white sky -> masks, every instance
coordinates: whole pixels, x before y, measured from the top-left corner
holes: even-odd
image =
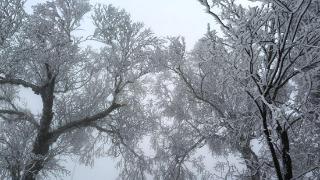
[[[214,24],[213,18],[209,15],[205,13],[204,9],[197,0],[91,0],[92,4],[98,3],[107,4],[112,4],[117,7],[123,8],[130,13],[133,19],[144,23],[146,27],[150,27],[156,35],[164,37],[169,36],[184,36],[187,44],[187,48],[191,49],[197,40],[203,36],[206,32],[208,23]],[[65,177],[64,180],[86,180],[90,179],[95,180],[115,180],[119,171],[115,167],[115,161],[111,158],[103,158],[101,159],[97,159],[93,168],[83,166],[75,162],[70,161],[66,163],[69,170],[72,170],[72,176]],[[31,103],[27,104],[32,107],[33,112],[41,112],[40,110],[41,106],[39,98],[35,97],[31,92],[25,92],[26,99]],[[35,4],[38,2],[45,2],[45,0],[28,0],[26,6],[29,12],[30,10],[30,6]],[[85,22],[84,29],[93,29],[89,22]],[[78,32],[81,34],[87,35],[87,32]]]
[[[183,36],[186,38],[186,42],[189,50],[191,49],[195,42],[200,38],[206,33],[207,27],[208,22],[212,23],[214,19],[204,12],[204,9],[197,0],[107,0],[103,1],[96,0],[92,0],[92,2],[105,3],[110,3],[118,7],[124,8],[125,10],[131,14],[134,20],[143,22],[146,26],[151,28],[157,35],[164,36]]]
[[[192,49],[193,44],[206,33],[208,23],[214,24],[213,18],[209,15],[204,12],[205,8],[201,6],[198,0],[90,0],[91,4],[95,4],[99,3],[104,4],[112,4],[117,7],[124,9],[131,14],[133,20],[136,21],[143,22],[146,27],[150,27],[156,35],[164,37],[169,36],[185,36],[188,49]],[[45,0],[27,0],[26,6],[28,11],[31,11],[31,6],[36,4],[39,2],[45,2]],[[88,30],[93,28],[89,22],[85,22],[85,27],[83,27],[84,31]],[[87,35],[87,32],[82,32],[86,35]]]

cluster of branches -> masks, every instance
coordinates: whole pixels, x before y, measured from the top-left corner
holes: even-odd
[[[96,29],[90,40],[102,43],[103,47],[98,51],[80,48],[83,39],[74,32],[79,29],[83,16],[92,9],[87,0],[58,0],[45,2],[34,6],[32,15],[25,13],[23,8],[25,1],[9,0],[0,1],[0,85],[1,89],[0,96],[0,179],[6,178],[30,180],[42,177],[49,177],[50,173],[54,175],[61,175],[67,171],[59,165],[58,156],[80,155],[85,163],[90,164],[93,158],[98,154],[104,155],[107,148],[95,148],[98,144],[102,146],[106,143],[113,144],[108,153],[116,155],[128,153],[133,154],[133,158],[141,159],[140,155],[133,150],[142,135],[150,131],[152,126],[151,121],[147,121],[150,117],[140,102],[143,98],[141,89],[146,75],[155,70],[155,65],[154,61],[157,47],[161,45],[161,41],[148,29],[144,28],[143,24],[133,22],[127,13],[110,5],[95,5],[92,17],[93,23]],[[32,106],[41,106],[40,115],[32,112],[19,101],[20,92],[28,89],[32,90],[35,95],[40,97],[43,106],[30,103]]]
[[[234,0],[198,0],[221,27],[223,37],[208,27],[207,35],[201,38],[191,52],[186,51],[184,39],[180,37],[169,38],[165,40],[157,37],[141,23],[133,22],[127,13],[110,5],[98,5],[93,8],[92,20],[96,32],[86,40],[102,43],[102,49],[80,48],[85,39],[75,35],[83,16],[92,9],[87,0],[55,0],[34,6],[32,15],[25,13],[23,8],[25,1],[5,0],[0,3],[0,179],[31,180],[69,172],[57,161],[62,156],[79,155],[84,163],[92,165],[94,157],[101,155],[123,156],[118,165],[122,168],[121,179],[145,179],[150,176],[156,179],[192,180],[201,177],[205,179],[250,179],[255,180],[276,178],[280,180],[299,179],[304,177],[319,178],[320,153],[319,88],[320,3],[316,0],[258,0],[256,7],[244,7]],[[197,152],[206,149],[216,156],[239,156],[244,165],[243,169],[227,160],[217,164],[215,170],[207,169],[202,156],[197,156]],[[21,103],[21,91],[30,90],[42,100],[41,112],[37,114]],[[147,143],[144,137],[150,137],[151,154],[148,158],[138,144]],[[219,13],[215,12],[216,7],[220,9]],[[156,78],[156,83],[150,84]]]
[[[166,102],[162,104],[166,110],[163,115],[175,119],[175,123],[171,128],[187,132],[180,136],[179,131],[171,133],[187,141],[180,143],[173,139],[171,143],[176,143],[180,145],[169,152],[174,153],[178,147],[182,152],[171,156],[179,160],[171,162],[180,168],[176,173],[181,175],[188,172],[188,163],[197,149],[206,145],[215,153],[239,154],[244,163],[246,168],[240,170],[227,163],[223,177],[213,174],[209,175],[203,171],[205,178],[212,178],[255,179],[284,179],[319,178],[319,82],[319,49],[320,45],[319,26],[320,15],[319,2],[315,0],[305,0],[287,1],[283,0],[265,1],[256,1],[258,5],[254,7],[245,7],[235,0],[199,0],[206,10],[220,26],[223,36],[219,35],[208,27],[208,33],[201,39],[190,53],[186,52],[183,38],[172,38],[166,52],[167,60],[164,65],[172,75],[167,79],[173,83],[173,93],[166,97]],[[180,179],[197,179],[191,176],[186,177]],[[174,173],[171,177],[178,177]],[[187,148],[192,147],[192,152]],[[214,11],[219,8],[219,12]],[[165,89],[166,85],[162,83]]]

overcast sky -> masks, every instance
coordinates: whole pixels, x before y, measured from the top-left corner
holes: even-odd
[[[135,21],[143,22],[146,27],[150,27],[156,35],[163,36],[183,36],[186,38],[186,42],[189,50],[191,49],[195,42],[200,38],[206,33],[207,25],[209,23],[214,24],[212,17],[204,12],[205,8],[196,0],[90,0],[92,5],[99,3],[104,4],[112,4],[117,7],[124,9],[131,14],[132,19]],[[28,11],[31,12],[31,6],[40,2],[45,2],[45,0],[27,0],[26,6]],[[91,28],[91,27],[86,26],[84,31]],[[85,22],[85,25],[89,25],[91,22]],[[85,34],[87,32],[81,32]]]
[[[187,48],[191,49],[197,40],[203,36],[206,32],[208,23],[214,24],[212,17],[205,13],[204,9],[197,0],[91,0],[92,4],[98,3],[107,4],[112,4],[117,7],[123,8],[131,14],[133,20],[143,22],[146,27],[150,27],[156,35],[165,37],[166,36],[184,36],[187,44]],[[71,176],[65,177],[64,180],[86,180],[90,179],[95,180],[113,180],[116,178],[119,171],[115,167],[115,160],[111,158],[103,158],[95,160],[95,164],[93,168],[81,166],[76,162],[69,161],[66,163],[69,170],[72,171]],[[31,91],[25,91],[23,96],[27,97],[26,101],[32,102],[28,105],[32,107],[33,112],[40,112],[40,99],[33,95]],[[45,2],[45,0],[28,0],[26,5],[27,11],[31,11],[30,7],[38,2]],[[90,26],[90,22],[84,22],[85,24],[84,29],[80,34],[86,34],[85,30],[94,28]]]
[[[197,0],[117,0],[103,1],[93,0],[92,2],[106,3],[110,3],[116,6],[123,8],[131,14],[133,19],[138,21],[142,21],[146,26],[151,28],[157,35],[164,36],[178,36],[176,35],[184,36],[186,39],[187,45],[190,50],[196,41],[206,33],[207,25],[208,22],[213,23],[213,19],[209,15],[205,13],[204,8]]]

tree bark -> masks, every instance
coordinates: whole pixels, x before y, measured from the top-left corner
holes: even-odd
[[[279,123],[277,129],[281,140],[282,150],[281,148],[282,158],[282,164],[284,172],[284,178],[285,180],[289,180],[293,178],[292,166],[292,162],[291,157],[289,153],[290,153],[290,147],[288,135],[287,131],[280,126],[280,124]]]
[[[267,142],[272,158],[275,168],[276,173],[278,178],[278,180],[283,180],[282,172],[281,169],[279,161],[277,157],[277,156],[271,137],[271,135],[268,129],[268,125],[267,120],[268,109],[264,103],[262,102],[261,114],[263,127],[264,130],[263,131],[265,135]]]
[[[44,165],[45,158],[48,154],[51,143],[52,145],[50,132],[50,126],[52,122],[53,116],[53,108],[54,94],[55,78],[51,78],[53,77],[48,72],[48,79],[50,79],[49,83],[44,86],[40,94],[41,94],[42,102],[43,103],[42,116],[40,120],[40,128],[38,131],[35,141],[33,145],[32,154],[36,156],[31,161],[26,167],[22,180],[35,180],[36,176],[37,176]]]

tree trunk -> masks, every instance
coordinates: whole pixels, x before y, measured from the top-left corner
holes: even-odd
[[[33,154],[40,157],[40,158],[33,159],[26,167],[22,180],[35,180],[36,178],[36,177],[42,169],[43,168],[44,158],[47,154],[49,150],[49,146],[48,142],[45,137],[43,137],[37,136],[40,137],[39,139],[37,137],[36,143],[39,145],[33,145],[35,146],[32,152],[33,152]],[[41,141],[40,139],[41,138]]]
[[[11,179],[12,180],[20,180],[20,175],[21,171],[20,173],[20,167],[18,166],[12,166],[14,167],[10,166],[9,169],[10,167]]]
[[[287,131],[280,126],[280,124],[278,124],[277,130],[281,140],[281,144],[282,148],[281,150],[282,156],[282,164],[284,172],[284,178],[285,180],[289,180],[293,178],[292,166],[292,162],[291,157],[289,153],[290,153],[290,147],[288,135]]]
[[[260,180],[261,178],[261,173],[259,169],[258,157],[257,156],[252,150],[250,146],[250,141],[251,140],[247,139],[245,144],[240,147],[239,150],[242,156],[242,157],[245,161],[246,166],[250,173],[250,179],[253,180]]]
[[[263,127],[263,131],[265,135],[266,140],[271,154],[274,165],[275,170],[278,178],[278,180],[283,180],[282,172],[281,169],[279,161],[277,157],[276,151],[271,138],[271,135],[268,128],[267,117],[268,111],[269,111],[265,104],[262,101],[261,115]]]
[[[49,149],[53,142],[51,139],[50,128],[52,122],[53,116],[53,111],[54,91],[55,79],[53,78],[52,77],[50,73],[48,73],[48,79],[50,80],[49,83],[44,86],[43,87],[41,92],[42,104],[43,102],[42,116],[40,120],[40,128],[38,131],[37,136],[33,145],[32,154],[36,156],[30,161],[26,167],[22,180],[35,180],[40,171],[43,169],[46,156],[48,155]]]

